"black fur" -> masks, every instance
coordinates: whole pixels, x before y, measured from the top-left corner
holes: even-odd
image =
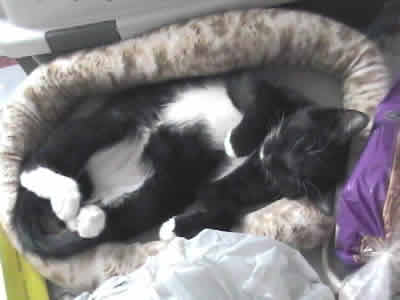
[[[177,214],[182,214],[185,208],[197,199],[203,202],[205,209],[188,215],[184,214],[177,217],[176,233],[185,236],[192,236],[205,227],[229,229],[237,219],[242,207],[272,201],[282,196],[299,196],[306,193],[311,195],[312,187],[302,189],[297,183],[299,176],[306,176],[321,194],[336,185],[343,176],[345,149],[351,136],[355,134],[364,126],[365,117],[354,123],[353,130],[345,131],[344,121],[353,121],[360,113],[334,110],[330,113],[325,109],[316,108],[303,99],[286,90],[269,84],[259,72],[251,71],[228,74],[222,76],[167,83],[132,89],[113,95],[106,105],[88,117],[69,121],[56,130],[23,164],[23,170],[29,170],[40,165],[78,180],[84,201],[90,196],[91,184],[84,167],[89,158],[97,151],[110,146],[124,139],[141,137],[143,130],[151,129],[152,133],[146,145],[142,159],[153,168],[154,173],[139,190],[122,196],[123,204],[117,207],[103,207],[107,216],[107,227],[98,237],[91,239],[82,239],[75,233],[68,231],[53,213],[49,202],[20,187],[13,219],[16,232],[24,249],[43,257],[62,258],[79,253],[104,242],[117,242],[126,241]],[[231,144],[238,155],[249,155],[247,162],[229,175],[213,183],[209,182],[226,160],[226,155],[211,142],[207,125],[200,121],[183,129],[173,124],[155,127],[162,106],[175,101],[175,91],[205,85],[208,81],[223,82],[234,105],[244,113],[243,121],[232,131]],[[324,164],[336,168],[330,177]],[[279,134],[264,137],[279,126]],[[294,147],[293,143],[304,137],[304,141]],[[57,224],[55,232],[49,230],[51,224]],[[262,147],[265,159],[258,159]],[[313,150],[319,156],[311,158]],[[302,174],[309,170],[316,173]]]
[[[348,149],[351,138],[359,133],[368,123],[368,118],[363,114],[357,111],[331,108],[322,108],[311,105],[306,105],[277,125],[270,135],[266,137],[261,147],[251,155],[247,162],[231,174],[200,189],[198,200],[202,202],[204,206],[202,210],[177,216],[175,220],[175,227],[174,231],[176,235],[191,238],[205,228],[212,228],[222,230],[229,230],[238,221],[243,209],[253,205],[271,202],[285,196],[294,199],[306,196],[317,204],[323,212],[329,214],[333,213],[333,200],[330,207],[324,207],[323,198],[333,194],[338,185],[345,177]]]

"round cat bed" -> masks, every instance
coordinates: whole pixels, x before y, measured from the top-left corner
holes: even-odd
[[[255,9],[243,11],[236,11],[194,19],[182,24],[171,25],[134,39],[109,46],[76,53],[70,56],[59,58],[35,70],[18,88],[10,101],[3,107],[0,122],[1,130],[0,159],[0,192],[2,196],[0,220],[14,246],[23,253],[42,275],[60,285],[78,290],[93,288],[105,279],[117,274],[129,273],[140,266],[149,255],[155,254],[165,246],[164,242],[157,241],[145,243],[103,245],[64,261],[48,260],[23,252],[11,224],[11,220],[19,181],[20,164],[26,154],[43,140],[57,123],[62,122],[85,97],[101,92],[174,78],[218,73],[238,68],[266,65],[277,62],[284,65],[301,66],[331,74],[340,79],[343,90],[343,103],[345,107],[362,111],[372,116],[378,103],[388,91],[390,79],[381,54],[375,45],[358,32],[326,18],[303,12],[296,12],[279,9]],[[245,217],[241,231],[269,236],[302,248],[317,246],[328,236],[334,225],[333,218],[325,217],[306,200],[292,201],[283,199]],[[362,141],[358,140],[353,143],[352,159],[357,157]],[[367,128],[362,136],[369,134]]]

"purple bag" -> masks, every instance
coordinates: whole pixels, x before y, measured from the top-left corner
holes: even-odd
[[[357,266],[366,262],[379,251],[390,245],[395,234],[400,232],[400,79],[378,107],[370,137],[360,159],[344,187],[339,200],[337,215],[336,252],[339,257],[344,263]]]

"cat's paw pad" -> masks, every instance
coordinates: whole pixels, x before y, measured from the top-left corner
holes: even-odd
[[[100,207],[93,205],[87,205],[89,206],[82,207],[77,217],[70,221],[66,223],[69,229],[78,233],[80,237],[85,238],[94,238],[98,236],[104,229],[106,224],[106,215],[104,211]]]
[[[176,224],[175,217],[172,218],[162,224],[159,231],[159,236],[160,240],[167,241],[174,239],[176,237],[175,230]]]

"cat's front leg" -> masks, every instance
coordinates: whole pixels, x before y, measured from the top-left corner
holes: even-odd
[[[159,239],[167,241],[172,239],[177,236],[189,239],[194,237],[204,229],[211,229],[227,231],[231,230],[237,218],[237,214],[233,213],[230,209],[225,210],[213,211],[198,211],[187,213],[173,217],[161,225],[159,232]]]
[[[60,220],[67,221],[73,219],[78,213],[82,198],[81,192],[82,185],[78,181],[84,167],[91,156],[97,151],[113,144],[124,138],[131,131],[130,127],[131,123],[129,119],[120,117],[121,113],[117,108],[113,110],[107,110],[90,117],[68,121],[64,125],[49,136],[47,140],[30,158],[24,165],[24,170],[20,177],[21,185],[38,196],[42,198],[50,200],[53,211]],[[87,184],[82,188],[85,189]]]
[[[42,198],[50,200],[52,208],[57,217],[63,221],[67,221],[75,217],[78,213],[81,201],[81,194],[78,183],[72,178],[65,176],[45,167],[39,166],[31,170],[27,170],[23,171],[20,177],[20,181],[21,185],[38,196]]]
[[[192,238],[196,235],[202,230],[207,227],[205,223],[199,221],[202,217],[202,212],[195,212],[193,213],[183,214],[171,218],[160,226],[159,232],[159,236],[160,240],[164,241],[168,241],[173,239],[176,237]]]
[[[170,219],[161,225],[159,232],[159,236],[160,240],[168,241],[176,237],[183,237],[189,239],[194,237],[204,229],[210,229],[226,231],[231,230],[234,225],[237,217],[232,213],[220,211],[221,212],[217,212],[195,211],[197,212],[188,213],[176,216]]]
[[[164,241],[168,241],[173,239],[176,237],[183,237],[188,239],[192,238],[206,228],[210,228],[208,223],[205,219],[205,212],[193,212],[175,216],[171,218],[167,221],[162,224],[159,230],[159,236],[160,240]]]

